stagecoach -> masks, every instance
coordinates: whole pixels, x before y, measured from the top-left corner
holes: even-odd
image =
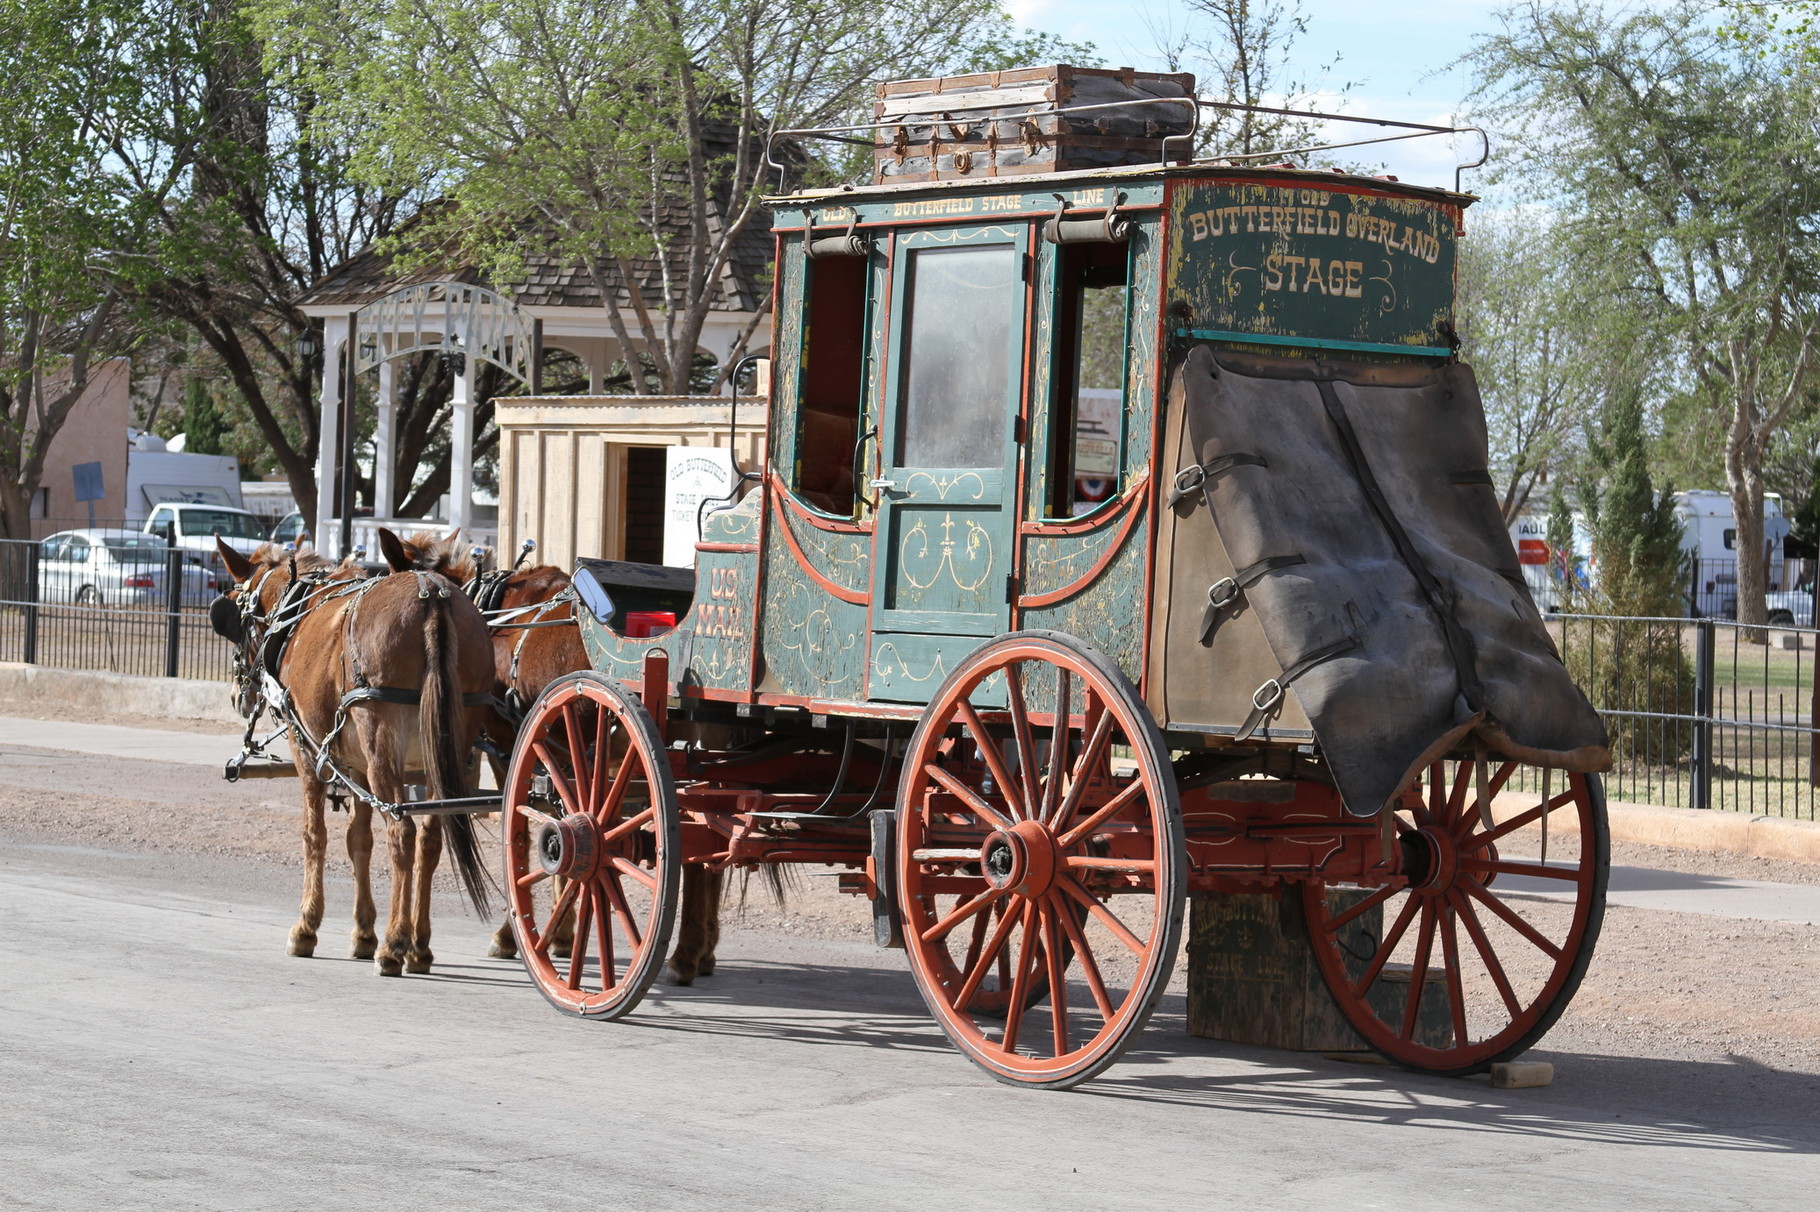
[[[608,1020],[635,1010],[672,946],[686,874],[804,863],[838,869],[842,889],[870,899],[878,942],[902,949],[933,1015],[959,1050],[999,1079],[1062,1088],[1102,1072],[1140,1033],[1176,966],[1190,893],[1257,896],[1293,909],[1340,1013],[1370,1046],[1407,1068],[1458,1075],[1516,1056],[1555,1022],[1585,971],[1601,919],[1608,847],[1598,774],[1609,760],[1603,726],[1568,678],[1525,586],[1491,490],[1482,406],[1453,330],[1455,262],[1469,194],[1285,164],[1188,159],[1198,106],[1184,77],[1042,69],[882,87],[876,123],[830,133],[873,141],[879,166],[871,184],[777,196],[774,348],[765,464],[744,470],[744,494],[706,513],[689,571],[582,559],[575,578],[590,669],[555,682],[530,708],[505,777],[502,825],[510,915],[533,982],[563,1012]],[[631,626],[670,613],[674,628]]]

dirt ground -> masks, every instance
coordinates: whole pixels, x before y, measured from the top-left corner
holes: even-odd
[[[1589,1053],[1753,1065],[1779,1071],[1820,1074],[1820,927],[1613,906],[1609,906],[1594,960],[1578,995],[1537,1054]],[[296,881],[299,811],[292,781],[226,784],[204,768],[93,757],[61,752],[15,750],[0,757],[0,838],[31,844],[90,846],[129,852],[234,856],[257,868],[259,881]],[[731,879],[723,929],[853,943],[871,939],[866,904],[836,891],[833,870],[794,870],[782,911],[761,879],[750,882]],[[1740,879],[1820,886],[1820,866],[1620,843],[1613,845],[1613,864]],[[339,817],[332,822],[329,923],[346,920],[346,864]],[[84,722],[147,725],[142,717],[55,716],[32,704],[0,700],[0,716],[79,718]],[[226,753],[236,730],[224,725],[159,721],[157,726],[222,734]]]

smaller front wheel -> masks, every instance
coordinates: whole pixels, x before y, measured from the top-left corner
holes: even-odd
[[[946,1034],[976,1065],[1009,1084],[1063,1089],[1092,1078],[1117,1060],[1144,1027],[1170,977],[1180,939],[1184,904],[1184,844],[1175,781],[1161,734],[1128,679],[1105,657],[1065,634],[1031,631],[1002,635],[968,656],[936,693],[909,744],[900,789],[895,870],[905,947],[920,991]]]
[[[561,1011],[610,1020],[628,1013],[646,993],[661,968],[675,923],[681,878],[679,809],[667,753],[644,705],[615,684],[590,671],[569,675],[551,684],[530,709],[515,747],[507,777],[502,816],[504,864],[509,913],[523,963],[540,992]],[[564,920],[573,914],[573,940],[566,955],[560,955]]]

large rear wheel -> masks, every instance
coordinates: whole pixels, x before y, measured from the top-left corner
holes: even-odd
[[[628,1013],[650,988],[667,953],[680,893],[680,827],[677,797],[667,755],[650,715],[637,699],[594,672],[580,672],[553,682],[530,709],[511,758],[503,806],[504,868],[510,915],[522,960],[537,988],[557,1009],[591,1018],[612,1019]],[[563,955],[564,921],[573,915],[573,941]]]
[[[1307,929],[1323,976],[1341,1012],[1373,1048],[1407,1069],[1454,1075],[1477,1072],[1523,1053],[1551,1027],[1570,1002],[1591,958],[1602,920],[1609,864],[1609,846],[1603,790],[1598,775],[1551,774],[1514,762],[1437,761],[1395,809],[1394,878],[1382,886],[1346,887],[1310,880],[1303,884]],[[1479,808],[1502,797],[1499,822]],[[1375,909],[1385,926],[1361,931]]]
[[[1161,734],[1128,679],[1105,656],[1064,634],[1032,631],[1002,635],[969,655],[936,693],[909,744],[900,791],[896,877],[906,950],[919,988],[947,1036],[977,1065],[1011,1084],[1063,1089],[1089,1079],[1113,1063],[1141,1031],[1169,979],[1180,939],[1184,901],[1184,847],[1175,781]]]

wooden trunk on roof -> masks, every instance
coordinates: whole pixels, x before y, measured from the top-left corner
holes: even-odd
[[[1179,160],[1192,154],[1194,76],[1186,73],[1168,74],[1054,65],[880,84],[874,121],[887,124],[875,133],[876,182],[883,183],[968,179],[1159,163],[1172,151]],[[1062,114],[1056,110],[1090,106],[1111,106]]]

